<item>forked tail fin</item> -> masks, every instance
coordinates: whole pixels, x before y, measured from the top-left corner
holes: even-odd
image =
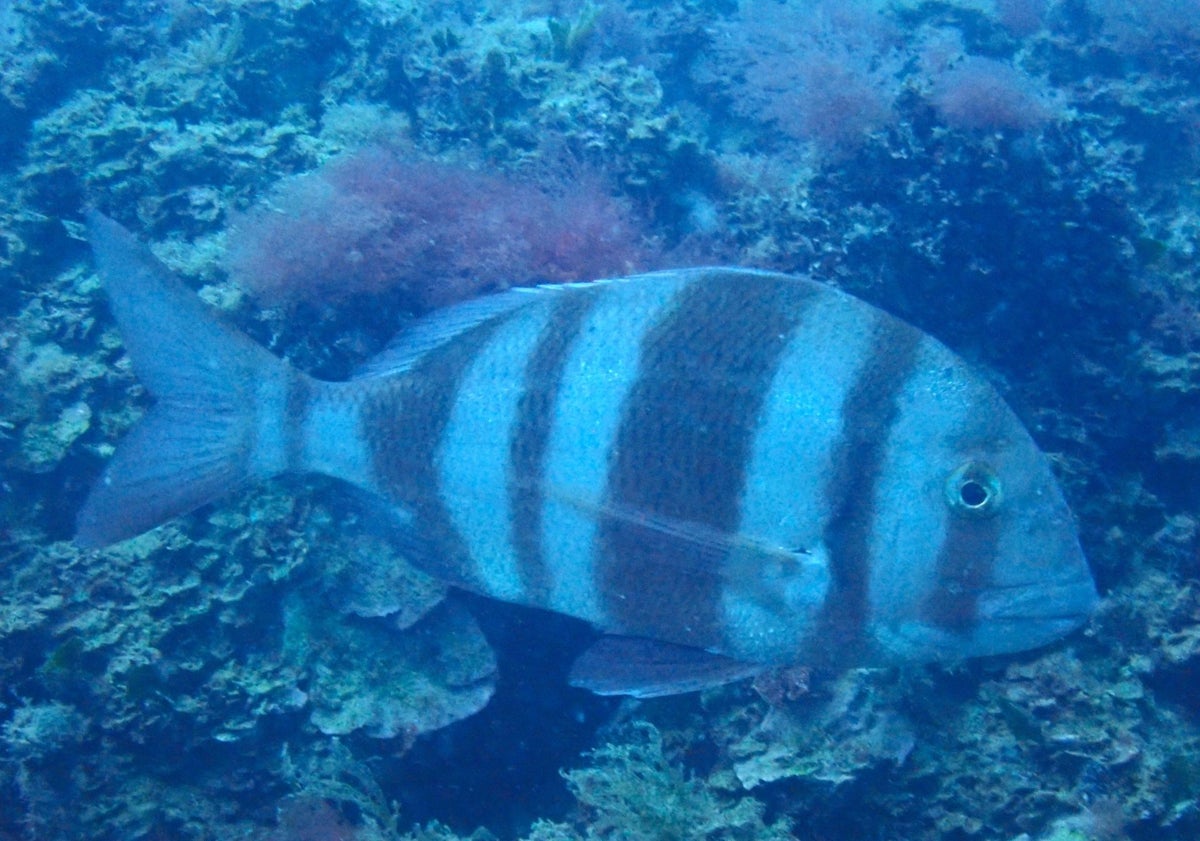
[[[206,305],[123,227],[97,212],[88,213],[88,228],[96,263],[135,372],[157,401],[123,441],[78,515],[76,542],[83,547],[100,547],[133,536],[222,495],[249,480],[266,478],[287,468],[288,436],[285,420],[288,393],[301,375],[240,332],[222,323]]]

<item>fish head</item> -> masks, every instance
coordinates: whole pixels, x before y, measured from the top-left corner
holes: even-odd
[[[993,389],[956,360],[927,374],[924,387],[910,398],[925,409],[905,412],[912,428],[898,432],[906,440],[890,442],[893,463],[883,471],[895,477],[875,501],[894,511],[883,521],[877,572],[870,587],[874,641],[888,661],[942,661],[1030,650],[1054,642],[1085,623],[1098,602],[1096,586],[1079,541],[1076,524],[1049,463],[1018,418]]]

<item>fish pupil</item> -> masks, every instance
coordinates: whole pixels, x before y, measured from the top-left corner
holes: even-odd
[[[969,480],[962,484],[959,492],[962,503],[970,508],[977,508],[983,505],[988,501],[989,495],[987,488],[977,481]]]
[[[961,465],[948,476],[944,487],[946,502],[954,510],[970,516],[991,516],[995,513],[1004,496],[999,478],[993,469],[984,463],[972,460]]]

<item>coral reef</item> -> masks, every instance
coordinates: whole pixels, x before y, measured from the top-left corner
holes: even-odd
[[[1199,34],[1194,4],[1169,0],[904,0],[846,3],[767,0],[424,2],[385,0],[120,4],[87,0],[0,1],[0,724],[0,839],[520,839],[883,837],[951,841],[1196,838],[1200,828],[1200,336]],[[467,602],[406,566],[402,545],[324,483],[280,482],[180,520],[104,553],[82,553],[68,542],[84,491],[148,400],[125,360],[75,220],[86,203],[122,219],[239,326],[307,371],[346,377],[418,310],[492,286],[621,272],[653,260],[725,262],[809,273],[882,305],[952,345],[994,379],[1056,464],[1106,601],[1087,631],[1048,651],[946,668],[828,674],[794,670],[694,697],[615,704],[564,687],[565,666],[588,635],[544,616]]]
[[[653,725],[641,721],[632,725],[624,739],[602,746],[591,754],[591,766],[563,773],[586,818],[586,839],[625,838],[631,841],[643,839],[708,839],[713,838],[786,839],[791,837],[787,820],[777,819],[769,825],[763,821],[764,805],[751,798],[731,799],[670,762],[664,752],[663,737]]]
[[[104,553],[82,556],[59,542],[35,554],[9,559],[0,614],[9,657],[17,657],[41,629],[54,629],[39,651],[10,664],[9,687],[32,698],[3,725],[12,802],[25,804],[28,818],[52,828],[67,818],[66,805],[49,798],[72,755],[83,751],[95,760],[74,770],[69,786],[86,788],[96,809],[91,820],[107,823],[126,797],[140,804],[119,824],[134,835],[148,831],[181,806],[170,798],[143,802],[133,792],[170,767],[178,753],[213,756],[213,773],[235,760],[246,782],[280,773],[277,756],[261,756],[256,746],[266,730],[296,731],[286,742],[302,749],[314,734],[364,734],[392,740],[398,751],[421,735],[477,711],[491,697],[496,661],[474,622],[458,605],[440,603],[445,592],[424,584],[425,597],[392,609],[371,593],[359,593],[357,584],[371,572],[394,584],[413,583],[414,598],[423,590],[417,573],[405,571],[403,560],[356,525],[347,511],[300,512],[288,494],[260,496],[249,509],[212,514],[207,536],[194,541],[172,526]],[[334,604],[373,614],[368,618],[348,619]],[[74,704],[35,700],[45,693],[73,700]],[[337,515],[338,537],[319,527]],[[273,524],[268,531],[253,528],[255,521]]]

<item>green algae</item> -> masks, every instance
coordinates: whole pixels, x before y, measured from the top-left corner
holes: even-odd
[[[589,39],[595,31],[601,8],[593,4],[587,4],[579,12],[575,19],[548,18],[547,26],[553,42],[552,59],[576,66],[583,58]]]

